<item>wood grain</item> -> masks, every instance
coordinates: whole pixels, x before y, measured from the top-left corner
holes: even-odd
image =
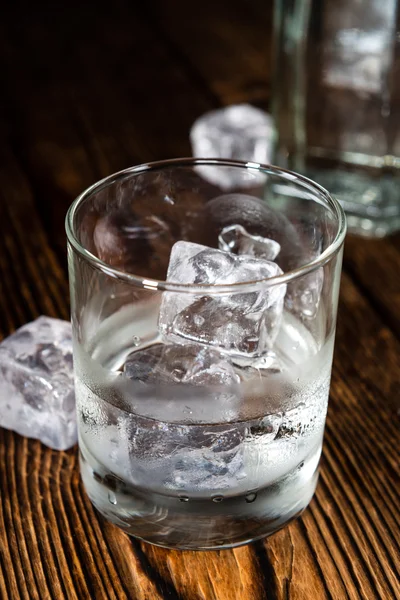
[[[235,550],[203,553],[168,551],[133,540],[101,518],[91,506],[80,482],[76,450],[55,453],[37,442],[0,429],[0,599],[182,599],[223,600],[400,599],[399,569],[400,539],[399,407],[400,397],[399,237],[375,242],[349,238],[346,251],[330,402],[319,487],[310,507],[299,520],[267,540]],[[68,314],[68,290],[65,267],[64,214],[75,195],[99,177],[135,163],[189,153],[188,131],[194,119],[210,108],[237,101],[249,101],[263,106],[267,103],[271,9],[259,2],[202,3],[194,20],[190,6],[179,0],[169,3],[153,0],[146,6],[119,0],[111,6],[82,7],[73,2],[42,6],[16,3],[0,22],[0,61],[3,91],[0,102],[0,329],[3,336],[42,313],[65,318]]]
[[[347,270],[358,283],[364,295],[368,297],[369,301],[384,318],[392,330],[400,337],[399,315],[400,311],[400,272],[399,265],[400,243],[400,234],[395,234],[388,239],[380,240],[361,240],[353,236],[348,236],[346,247],[345,264]]]

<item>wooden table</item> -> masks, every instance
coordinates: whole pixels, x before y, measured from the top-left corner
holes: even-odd
[[[98,516],[85,495],[79,476],[76,447],[68,452],[57,452],[5,430],[0,430],[0,598],[91,599],[257,600],[400,599],[399,568],[400,525],[399,430],[400,379],[400,235],[379,242],[347,238],[331,395],[320,481],[315,497],[303,517],[267,540],[231,551],[200,553],[162,550],[133,540]],[[0,134],[0,268],[1,272],[0,325],[3,336],[41,314],[69,318],[64,225],[65,210],[78,192],[101,177],[132,164],[190,154],[188,131],[195,118],[209,109],[244,100],[267,109],[271,11],[262,0],[233,0],[217,3],[207,0],[194,4],[181,0],[136,2],[121,0],[90,6],[73,1],[43,5],[14,2],[0,20]]]

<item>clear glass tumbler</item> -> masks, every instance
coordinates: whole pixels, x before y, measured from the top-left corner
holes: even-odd
[[[367,236],[383,236],[400,228],[400,59],[400,3],[396,0],[274,0],[275,7],[274,30],[274,71],[272,95],[273,110],[277,134],[274,163],[307,175],[322,185],[339,199],[347,213],[349,230]]]
[[[66,219],[68,242],[81,474],[89,497],[102,514],[130,534],[159,546],[210,550],[235,546],[269,535],[300,514],[312,498],[316,486],[328,400],[345,222],[341,206],[322,188],[301,176],[268,166],[224,160],[182,159],[138,166],[110,176],[85,191],[72,205]],[[236,187],[228,195],[214,183],[219,172],[224,183],[229,176]]]

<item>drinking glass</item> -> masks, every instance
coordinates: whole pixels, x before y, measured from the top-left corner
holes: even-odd
[[[277,132],[274,163],[307,175],[322,185],[338,198],[346,212],[350,231],[363,235],[380,237],[400,229],[400,72],[400,13],[398,0],[275,0],[274,35],[274,70],[272,94],[273,113]]]
[[[269,166],[225,160],[180,159],[132,167],[100,181],[81,194],[72,205],[66,219],[69,262],[81,476],[92,503],[109,520],[136,537],[160,546],[195,549],[229,548],[267,536],[298,516],[310,502],[316,487],[328,399],[345,226],[344,214],[338,202],[319,186],[298,175]],[[227,179],[233,183],[229,192],[215,184],[218,172],[225,186]]]

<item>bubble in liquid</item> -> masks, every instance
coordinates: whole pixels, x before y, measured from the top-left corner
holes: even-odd
[[[224,499],[225,498],[221,495],[216,495],[212,497],[212,501],[218,503],[223,501]]]
[[[245,497],[245,501],[248,503],[251,503],[255,501],[257,497],[257,492],[250,492],[252,493],[248,493]]]
[[[117,503],[117,499],[115,493],[110,491],[109,493],[108,491],[108,499],[111,504],[116,505]]]
[[[138,347],[140,345],[141,341],[140,337],[138,336],[133,336],[132,340],[135,347]]]
[[[199,326],[203,325],[205,320],[204,319],[201,315],[196,315],[192,318],[194,319],[194,323],[198,326]]]

